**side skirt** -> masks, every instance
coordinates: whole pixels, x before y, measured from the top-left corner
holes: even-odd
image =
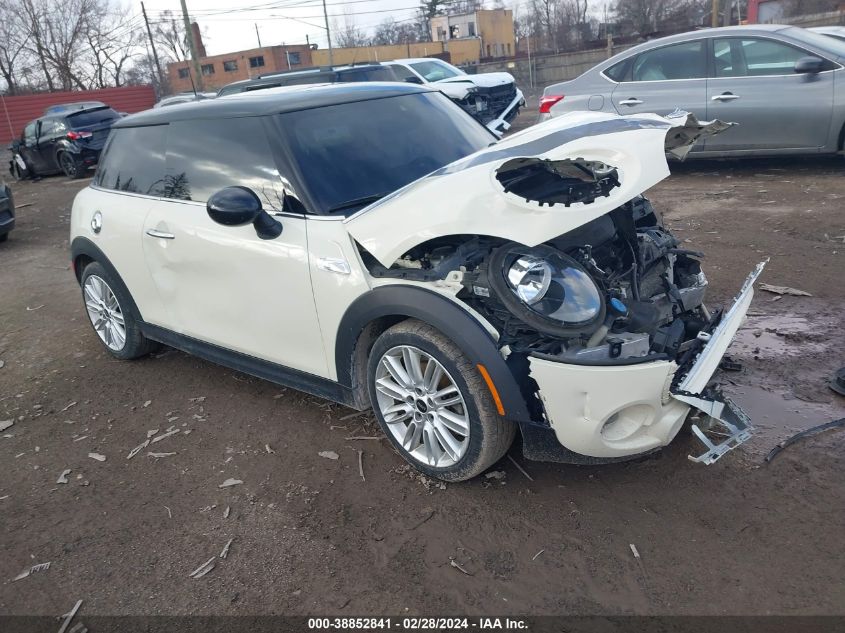
[[[141,323],[141,332],[148,338],[187,353],[252,376],[307,393],[350,407],[355,408],[352,390],[334,381],[234,351],[173,332],[164,328],[146,323]]]

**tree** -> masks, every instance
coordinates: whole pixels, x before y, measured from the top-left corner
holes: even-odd
[[[394,18],[390,17],[383,20],[376,28],[373,36],[370,42],[373,45],[390,45],[412,43],[420,42],[424,39],[421,35],[419,22],[407,22],[409,21],[397,22]]]
[[[12,7],[12,3],[8,0],[0,0],[0,75],[6,83],[6,90],[8,94],[13,95],[19,91],[18,69],[25,68],[34,61],[30,55],[27,46],[30,35],[29,29],[21,19],[20,12]]]
[[[348,10],[344,12],[343,21],[339,23],[335,20],[332,30],[332,34],[338,46],[344,48],[358,47],[367,45],[367,39],[364,33],[356,25],[354,16]]]

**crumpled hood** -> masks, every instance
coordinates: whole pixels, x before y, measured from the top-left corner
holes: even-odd
[[[473,75],[465,75],[439,80],[433,83],[438,86],[448,83],[463,83],[468,81],[477,86],[482,87],[493,87],[507,84],[514,83],[514,79],[511,74],[504,72],[496,72],[492,73],[485,73]]]
[[[449,235],[487,235],[515,241],[532,247],[566,233],[622,205],[670,175],[665,152],[684,158],[697,138],[718,133],[732,125],[720,121],[698,122],[694,115],[679,111],[665,117],[654,114],[622,116],[607,113],[577,112],[548,120],[457,161],[415,181],[346,219],[344,223],[351,236],[383,265],[388,267],[411,248],[428,240]],[[587,203],[541,204],[507,191],[497,177],[497,171],[506,163],[520,158],[544,161],[563,161],[571,159],[600,162],[617,169],[618,183],[606,196]]]

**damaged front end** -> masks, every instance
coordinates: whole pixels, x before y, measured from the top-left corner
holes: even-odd
[[[704,304],[707,282],[700,263],[703,254],[687,249],[666,228],[642,192],[668,174],[664,151],[683,156],[697,138],[727,128],[722,122],[700,123],[684,112],[668,118],[654,116],[624,117],[582,115],[562,126],[557,118],[526,135],[518,135],[428,176],[349,220],[348,229],[361,246],[362,259],[374,278],[449,285],[455,299],[486,321],[498,337],[499,350],[513,368],[523,368],[522,382],[528,402],[569,454],[599,461],[628,458],[665,446],[673,439],[693,406],[728,438],[717,445],[705,435],[702,424],[693,428],[708,450],[695,460],[710,464],[751,435],[747,418],[705,388],[748,308],[754,280],[747,282],[731,311],[711,313]],[[437,203],[409,220],[408,209],[430,200],[436,190],[451,191],[452,205]],[[392,231],[389,207],[401,204],[402,221],[420,230],[408,242],[407,231]],[[465,192],[454,187],[483,181],[463,205]],[[549,458],[548,451],[534,451],[526,441],[526,455]]]

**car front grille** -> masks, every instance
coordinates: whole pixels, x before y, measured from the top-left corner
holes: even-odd
[[[485,117],[489,120],[499,117],[506,108],[516,98],[516,87],[514,83],[510,83],[499,86],[489,87],[490,88],[479,87],[476,94],[478,96],[486,98],[488,107],[484,113]]]

